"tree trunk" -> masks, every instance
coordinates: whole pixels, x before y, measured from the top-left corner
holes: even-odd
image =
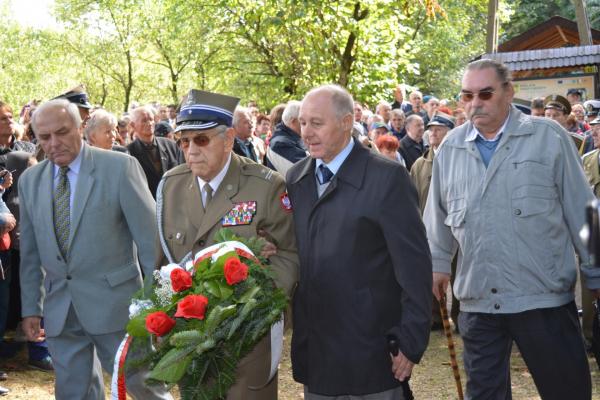
[[[498,45],[497,41],[498,35],[498,20],[497,16],[498,4],[499,0],[489,0],[488,5],[488,19],[487,28],[486,51],[488,54],[497,52]]]
[[[127,49],[126,53],[127,65],[128,67],[127,72],[128,76],[127,77],[127,81],[124,88],[125,92],[124,112],[128,112],[130,101],[131,93],[133,86],[133,71],[131,55],[131,51]]]
[[[574,5],[575,9],[578,29],[580,44],[580,46],[589,46],[593,44],[591,34],[590,25],[587,13],[586,8],[585,0],[573,0]]]

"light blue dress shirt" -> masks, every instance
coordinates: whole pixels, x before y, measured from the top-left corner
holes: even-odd
[[[351,152],[354,145],[354,140],[350,137],[349,143],[345,146],[343,150],[335,156],[333,160],[328,163],[324,163],[322,159],[316,159],[315,174],[315,178],[317,183],[318,195],[320,197],[326,189],[331,181],[323,184],[320,183],[323,178],[319,169],[320,165],[324,164],[333,174],[335,176],[343,163]]]

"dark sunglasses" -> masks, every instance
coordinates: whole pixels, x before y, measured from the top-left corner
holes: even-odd
[[[473,101],[476,95],[480,100],[486,101],[489,100],[494,96],[495,90],[484,90],[476,93],[469,92],[465,92],[461,91],[460,95],[460,99],[463,103],[467,103]]]
[[[459,95],[460,100],[464,103],[472,102],[476,96],[482,101],[486,101],[491,99],[496,91],[495,89],[489,89],[487,90],[483,90],[475,93],[467,91],[461,91]],[[503,86],[507,84],[507,82],[503,82]]]
[[[194,144],[199,147],[204,147],[208,145],[213,137],[218,136],[216,135],[211,136],[205,135],[196,135],[192,137],[181,137],[180,139],[180,143],[181,147],[186,148],[188,148],[192,140]]]

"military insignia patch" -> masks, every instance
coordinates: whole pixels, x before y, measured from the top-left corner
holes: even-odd
[[[257,201],[247,201],[243,202],[235,203],[232,209],[223,217],[222,222],[222,226],[226,227],[229,226],[244,225],[248,225],[252,222],[253,218],[256,213],[257,209]]]
[[[287,193],[288,192],[284,193],[280,196],[280,203],[282,207],[285,211],[290,212],[292,211],[292,205],[288,195]]]

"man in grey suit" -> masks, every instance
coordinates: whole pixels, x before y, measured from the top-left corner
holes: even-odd
[[[40,318],[44,317],[45,331],[56,372],[55,394],[57,399],[105,399],[101,367],[108,372],[112,372],[115,353],[125,333],[130,298],[142,285],[140,265],[146,277],[152,276],[155,251],[156,222],[153,199],[144,180],[142,169],[135,159],[124,154],[93,148],[82,141],[81,120],[76,107],[64,100],[52,100],[39,107],[31,120],[47,159],[26,171],[18,182],[21,204],[21,277],[23,328],[29,340],[35,340],[41,335]],[[130,394],[137,399],[172,399],[162,388],[144,386],[145,374],[141,371],[127,375],[127,384]]]

